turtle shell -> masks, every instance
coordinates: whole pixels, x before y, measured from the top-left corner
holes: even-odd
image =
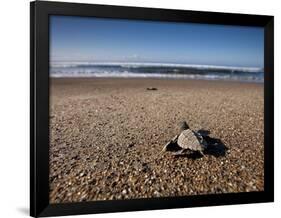
[[[186,130],[185,130],[180,134],[178,138],[177,143],[181,148],[185,149],[189,149],[195,151],[203,151],[204,147],[200,142],[196,133],[193,131],[189,129],[188,129]]]

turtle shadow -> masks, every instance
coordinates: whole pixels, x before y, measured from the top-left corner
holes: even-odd
[[[205,136],[209,136],[210,132],[209,130],[208,130],[201,129],[196,132],[198,133],[204,137]]]
[[[183,158],[194,159],[198,159],[204,156],[198,152],[191,151],[187,150],[187,151],[181,154],[174,155],[173,157],[176,158]],[[181,147],[176,144],[178,143],[170,143],[167,147],[167,151],[174,152],[176,152],[182,149]]]
[[[211,155],[217,157],[221,157],[225,156],[228,149],[228,148],[219,138],[211,137],[209,136],[210,132],[209,130],[204,130],[202,129],[197,132],[200,133],[206,142],[207,143],[207,147],[204,152],[204,154]]]
[[[188,158],[189,159],[193,159],[194,160],[199,159],[203,157],[203,155],[198,152],[194,151],[196,152],[189,152],[182,155],[182,157]]]
[[[202,135],[203,139],[205,140],[207,144],[207,148],[203,151],[204,155],[210,155],[216,157],[221,157],[225,156],[228,149],[228,147],[219,139],[214,137],[210,137],[210,131],[208,130],[201,129],[197,131],[197,132]],[[195,152],[190,151],[176,156],[174,157],[185,157],[191,159],[199,159],[203,157],[203,155],[198,152],[195,151]],[[171,147],[170,151],[175,151],[175,152],[181,149],[179,146],[174,144],[175,145],[171,145]]]

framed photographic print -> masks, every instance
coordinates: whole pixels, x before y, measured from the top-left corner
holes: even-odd
[[[273,159],[273,78],[274,74],[273,39],[273,16],[175,10],[36,1],[31,3],[30,11],[31,25],[31,113],[30,216],[48,216],[189,207],[268,202],[272,202],[274,198]]]

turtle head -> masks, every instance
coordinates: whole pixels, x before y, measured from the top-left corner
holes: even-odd
[[[183,121],[181,122],[180,123],[180,131],[184,131],[185,130],[190,129],[187,123],[185,122],[187,121]]]

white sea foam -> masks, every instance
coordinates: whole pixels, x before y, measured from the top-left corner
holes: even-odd
[[[263,79],[250,76],[246,76],[242,77],[241,76],[219,75],[209,75],[187,74],[168,74],[152,73],[146,74],[148,73],[142,73],[122,72],[113,72],[105,71],[103,72],[78,72],[66,73],[60,72],[52,74],[53,79],[54,78],[62,78],[66,77],[79,78],[83,77],[84,78],[157,78],[178,79],[188,79],[209,80],[225,80],[244,81],[259,82],[263,82]]]
[[[149,67],[182,67],[200,69],[206,69],[231,70],[237,70],[245,72],[259,72],[263,71],[263,69],[259,67],[242,67],[232,66],[212,65],[208,65],[188,64],[166,63],[150,63],[142,62],[144,63],[136,62],[130,62],[126,63],[122,62],[78,62],[54,61],[50,63],[50,67],[53,68],[65,68],[83,66],[118,66],[126,68]]]

